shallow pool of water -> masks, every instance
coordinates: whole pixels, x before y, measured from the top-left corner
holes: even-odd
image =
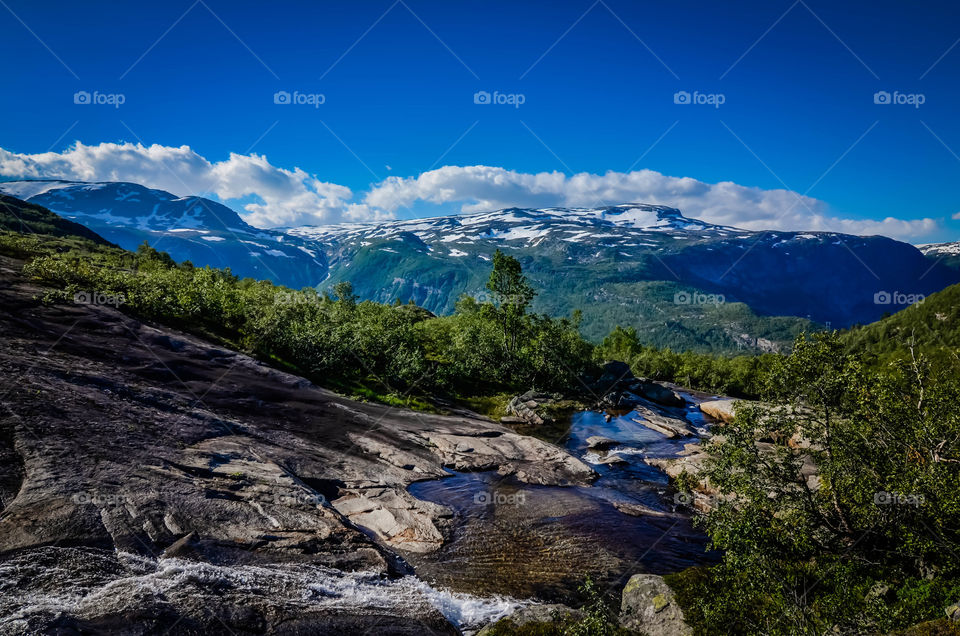
[[[706,551],[706,535],[694,528],[688,515],[674,504],[665,474],[643,462],[644,457],[673,457],[697,437],[668,439],[634,421],[636,413],[622,413],[609,418],[602,412],[588,411],[574,414],[565,444],[566,450],[592,464],[600,476],[590,487],[531,486],[492,472],[452,473],[449,478],[412,484],[409,491],[417,497],[451,507],[454,511],[449,540],[438,552],[409,558],[422,578],[456,590],[480,594],[500,594],[554,601],[570,601],[587,574],[612,590],[618,590],[633,573],[646,572],[665,574],[717,559]],[[614,465],[595,464],[604,454],[587,450],[586,437],[600,435],[620,442],[608,452],[620,455],[626,463]],[[695,406],[673,411],[702,432],[709,423]],[[619,511],[616,505],[648,508],[649,514],[634,516]]]

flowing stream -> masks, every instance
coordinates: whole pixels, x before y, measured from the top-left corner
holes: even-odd
[[[600,476],[590,487],[561,487],[528,485],[492,472],[452,473],[449,478],[412,484],[408,490],[417,497],[451,507],[455,511],[450,540],[439,551],[410,558],[420,577],[436,585],[474,594],[498,594],[549,601],[571,601],[587,575],[609,589],[619,591],[632,574],[643,572],[664,574],[716,560],[717,556],[706,551],[707,537],[693,526],[685,510],[675,505],[666,474],[644,462],[644,458],[673,457],[698,437],[668,438],[634,421],[638,413],[586,411],[574,414],[565,445],[568,451],[592,465]],[[710,420],[697,409],[698,397],[684,393],[689,405],[682,415],[696,432],[703,434]],[[588,450],[586,439],[592,436],[608,437],[618,442],[608,451]],[[599,463],[610,453],[624,460],[615,464]],[[632,510],[634,514],[625,514],[621,509]]]
[[[96,621],[103,617],[147,617],[171,623],[202,615],[225,604],[267,614],[284,613],[294,617],[345,613],[376,614],[426,616],[436,611],[467,633],[514,611],[531,600],[575,603],[577,589],[588,574],[609,592],[618,593],[631,575],[639,572],[668,573],[717,559],[706,551],[706,537],[692,526],[689,514],[675,506],[666,476],[643,459],[674,456],[698,437],[668,439],[634,421],[637,412],[609,413],[586,411],[575,414],[563,443],[569,452],[593,465],[600,477],[590,486],[562,487],[529,485],[489,472],[453,473],[447,478],[411,484],[410,490],[415,496],[449,506],[455,512],[447,530],[451,539],[435,553],[408,556],[418,575],[391,580],[374,573],[346,573],[310,564],[220,565],[170,558],[152,558],[92,548],[40,547],[10,557],[0,565],[0,633],[27,634],[65,614]],[[690,404],[682,415],[696,432],[705,433],[708,420],[697,407],[698,396],[683,394]],[[617,441],[608,451],[589,450],[586,439],[597,434]],[[612,465],[601,461],[612,454],[623,460]]]

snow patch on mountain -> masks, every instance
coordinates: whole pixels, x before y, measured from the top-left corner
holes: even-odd
[[[730,227],[715,225],[684,217],[679,210],[665,206],[641,204],[626,204],[599,208],[550,208],[528,209],[510,208],[498,211],[408,220],[322,226],[308,226],[286,229],[287,234],[324,243],[348,244],[357,241],[368,242],[373,239],[393,238],[403,234],[412,234],[427,244],[436,242],[470,244],[478,241],[519,242],[531,245],[550,239],[575,242],[589,237],[611,239],[615,242],[629,240],[636,244],[645,236],[691,236],[702,234],[714,237],[747,235],[751,232]]]
[[[919,250],[926,255],[935,257],[942,256],[955,256],[960,255],[960,241],[955,242],[939,243],[915,245]]]

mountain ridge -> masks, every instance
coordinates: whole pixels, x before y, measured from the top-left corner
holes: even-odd
[[[230,207],[199,197],[182,197],[129,182],[32,181],[0,182],[0,192],[16,193],[82,224],[125,249],[133,249],[145,240],[179,260],[232,269],[238,275],[271,280],[292,287],[332,288],[338,282],[349,281],[359,297],[383,302],[411,301],[437,314],[451,313],[462,294],[488,300],[485,285],[493,252],[499,249],[519,259],[528,277],[541,292],[531,308],[558,317],[581,309],[583,334],[597,343],[617,325],[635,327],[646,343],[661,347],[717,352],[766,351],[787,347],[799,331],[866,323],[906,306],[895,301],[904,296],[929,294],[960,281],[960,272],[932,261],[915,247],[883,236],[864,237],[833,232],[752,231],[689,218],[672,206],[635,203],[589,208],[519,208],[403,220],[267,229],[252,228]]]
[[[323,253],[295,238],[274,230],[259,229],[249,225],[231,208],[206,198],[195,196],[180,197],[165,191],[130,182],[87,182],[55,180],[0,181],[0,192],[49,209],[68,219],[82,224],[125,249],[134,250],[145,241],[155,248],[168,252],[175,260],[216,267],[228,267],[239,276],[270,280],[295,288],[315,285],[327,275],[327,264]]]
[[[557,316],[583,309],[588,336],[597,341],[617,324],[637,326],[655,345],[693,347],[701,325],[711,321],[725,325],[708,348],[741,349],[746,324],[756,331],[759,316],[794,317],[792,327],[761,328],[745,338],[758,350],[761,340],[791,341],[798,327],[811,328],[814,322],[840,327],[878,319],[884,313],[907,305],[878,306],[877,294],[930,293],[960,280],[957,273],[930,263],[916,247],[882,236],[864,237],[824,231],[752,231],[690,219],[674,207],[633,203],[599,208],[508,208],[496,211],[406,220],[287,228],[286,233],[324,243],[332,270],[328,284],[349,280],[361,296],[383,302],[412,300],[439,314],[451,311],[460,293],[483,296],[485,280],[479,274],[496,248],[520,258],[529,277],[546,293],[535,301],[535,309]],[[693,336],[674,339],[656,336],[666,330]],[[592,281],[592,286],[568,282],[568,278]]]

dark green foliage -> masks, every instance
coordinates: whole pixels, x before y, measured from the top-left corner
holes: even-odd
[[[541,248],[503,251],[516,257],[531,285],[540,292],[531,300],[529,310],[552,316],[566,316],[579,309],[583,314],[579,329],[588,341],[598,344],[610,331],[612,325],[634,326],[642,343],[652,347],[717,354],[759,353],[764,347],[788,347],[799,332],[815,330],[818,325],[803,317],[758,315],[749,306],[730,297],[723,304],[676,304],[676,294],[695,290],[675,282],[676,278],[652,253],[630,260],[613,251],[584,264],[578,256],[570,260],[567,250],[596,252],[598,248],[563,242],[564,250]],[[488,270],[468,263],[479,263],[478,257],[495,251],[489,244],[459,245],[470,256],[450,259],[432,251],[412,234],[389,239],[371,239],[370,244],[344,253],[351,267],[333,267],[328,286],[351,278],[358,296],[387,303],[399,298],[404,302],[411,299],[439,315],[451,313],[459,299],[453,290],[465,290],[470,296],[486,295]]]
[[[956,358],[960,347],[960,283],[946,288],[905,309],[869,325],[852,329],[843,333],[842,338],[850,351],[863,351],[880,363],[909,357],[910,347],[942,362]]]
[[[688,388],[745,398],[753,398],[759,396],[763,389],[764,373],[779,356],[778,354],[746,355],[731,358],[691,352],[679,352],[642,345],[635,329],[618,327],[596,349],[597,361],[618,360],[628,362],[636,375],[657,380],[674,382]]]
[[[496,318],[502,328],[504,357],[515,357],[527,309],[536,293],[522,272],[521,264],[514,258],[496,250],[493,256],[493,268],[485,288],[493,295],[493,305]]]
[[[36,256],[24,267],[27,274],[56,288],[49,298],[66,300],[85,290],[124,298],[123,309],[144,318],[220,338],[266,359],[276,360],[317,381],[381,396],[392,402],[432,392],[466,394],[537,389],[566,390],[573,385],[573,377],[590,367],[592,347],[581,338],[574,322],[525,313],[533,293],[516,262],[506,257],[499,259],[491,280],[492,290],[499,294],[497,303],[464,303],[456,315],[439,318],[414,305],[359,302],[347,280],[334,286],[334,299],[311,288],[295,291],[266,282],[237,278],[228,269],[198,268],[187,262],[179,265],[166,254],[143,244],[135,254],[115,248],[88,246],[64,253],[47,248],[36,240],[16,254]],[[24,245],[30,240],[19,237],[12,241]]]
[[[960,598],[960,416],[955,403],[960,390],[960,368],[933,365],[921,355],[879,370],[867,366],[861,354],[848,353],[838,336],[799,337],[790,356],[775,358],[765,377],[764,402],[739,408],[735,422],[724,427],[722,440],[708,445],[710,456],[705,475],[713,487],[730,497],[701,520],[715,547],[724,552],[722,563],[706,572],[671,581],[681,588],[688,616],[704,633],[809,634],[884,632],[942,616],[943,608]],[[802,468],[813,461],[820,483],[807,477]]]

